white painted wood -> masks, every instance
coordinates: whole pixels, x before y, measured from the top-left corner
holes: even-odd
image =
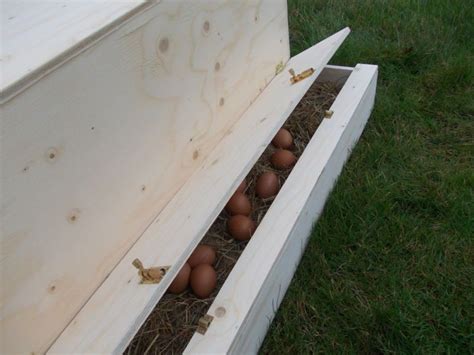
[[[351,74],[331,108],[334,112],[333,118],[324,120],[313,137],[262,221],[207,313],[215,317],[205,335],[195,334],[186,349],[185,353],[215,353],[252,354],[257,352],[278,307],[283,298],[305,248],[314,222],[321,213],[327,198],[352,148],[360,136],[373,107],[376,87],[377,67],[372,65],[357,65]],[[338,68],[329,68],[334,73]]]
[[[220,212],[228,199],[242,179],[249,171],[270,141],[328,61],[349,33],[349,29],[344,29],[290,60],[286,69],[292,68],[298,73],[312,66],[316,72],[309,78],[295,85],[290,85],[290,77],[287,70],[276,76],[262,93],[209,155],[192,177],[187,181],[120,262],[50,349],[50,353],[79,352],[96,353],[121,352],[152,310],[192,251]],[[136,270],[132,265],[132,261],[138,257],[145,266],[159,266],[170,265],[171,269],[159,284],[147,285],[140,285]]]
[[[63,0],[46,1],[42,0],[6,0],[1,2],[0,21],[1,40],[0,53],[0,72],[2,76],[0,82],[0,100],[8,97],[24,88],[62,62],[86,48],[96,40],[110,32],[125,20],[143,9],[152,2],[144,0],[81,0],[77,1]]]
[[[186,1],[164,0],[131,18],[124,24],[1,105],[0,134],[1,190],[1,256],[2,284],[0,308],[1,332],[0,353],[41,353],[47,349],[180,188],[201,165],[206,157],[274,76],[277,65],[289,58],[286,0],[220,0]],[[149,253],[162,254],[162,248],[159,242]],[[168,235],[179,246],[180,233]],[[129,309],[131,319],[138,315]],[[106,310],[112,303],[101,304]],[[110,338],[115,347],[119,340]]]

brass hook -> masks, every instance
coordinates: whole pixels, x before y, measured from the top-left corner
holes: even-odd
[[[138,273],[141,278],[140,284],[155,284],[160,282],[170,268],[170,266],[165,266],[148,268],[144,268],[142,263],[138,258],[132,261],[132,265],[138,269]]]
[[[293,85],[294,84],[311,76],[315,71],[313,68],[310,68],[306,70],[297,75],[293,69],[289,69],[289,72],[291,76],[290,81]]]

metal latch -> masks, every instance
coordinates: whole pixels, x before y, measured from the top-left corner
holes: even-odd
[[[207,314],[205,315],[199,319],[198,324],[197,332],[203,335],[205,334],[210,324],[214,318],[213,316]]]
[[[296,75],[295,71],[293,69],[289,69],[289,72],[291,76],[290,80],[291,84],[294,84],[311,76],[315,71],[313,68],[310,68]]]
[[[131,264],[138,269],[138,273],[141,278],[140,284],[154,284],[159,283],[169,269],[171,267],[169,266],[154,267],[148,268],[144,268],[142,263],[137,257]]]

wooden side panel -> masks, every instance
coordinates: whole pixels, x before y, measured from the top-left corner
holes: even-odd
[[[349,29],[344,29],[297,56],[291,58],[286,68],[292,68],[298,73],[310,67],[315,68],[315,74],[295,85],[290,85],[290,76],[286,70],[275,77],[268,86],[219,143],[195,173],[183,186],[124,257],[50,349],[50,353],[62,353],[66,352],[89,353],[120,352],[139,328],[164,293],[174,277],[222,209],[226,202],[242,179],[249,171],[283,123],[328,61],[349,33]],[[167,274],[158,284],[148,285],[140,285],[138,275],[131,263],[135,258],[139,258],[145,266],[172,266]]]
[[[117,30],[1,106],[1,253],[0,266],[2,270],[1,309],[1,353],[24,352],[44,352],[76,314],[177,191],[202,163],[212,149],[274,76],[277,65],[289,58],[286,0],[231,0],[182,1],[164,0],[157,5],[131,19]]]
[[[112,31],[125,20],[147,7],[155,4],[156,0],[120,0],[81,1],[59,0],[51,1],[11,0],[3,0],[0,5],[0,31],[2,44],[0,48],[0,102],[27,87],[58,65],[88,46],[101,37]]]
[[[268,328],[283,298],[305,248],[314,222],[321,213],[327,198],[352,148],[360,136],[372,109],[375,95],[377,67],[368,65],[358,65],[350,76],[331,108],[334,112],[332,118],[324,121],[318,129],[301,157],[223,286],[208,312],[214,319],[205,335],[196,333],[186,349],[186,353],[223,353],[248,354],[257,352],[264,338]]]

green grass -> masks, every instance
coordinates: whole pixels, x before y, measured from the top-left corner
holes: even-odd
[[[295,54],[348,25],[353,31],[331,62],[352,67],[357,63],[379,64],[379,81],[375,107],[365,131],[346,166],[313,233],[301,263],[261,349],[262,353],[452,353],[474,353],[474,245],[474,92],[473,87],[474,65],[474,4],[469,1],[350,1],[288,0],[292,53]]]

